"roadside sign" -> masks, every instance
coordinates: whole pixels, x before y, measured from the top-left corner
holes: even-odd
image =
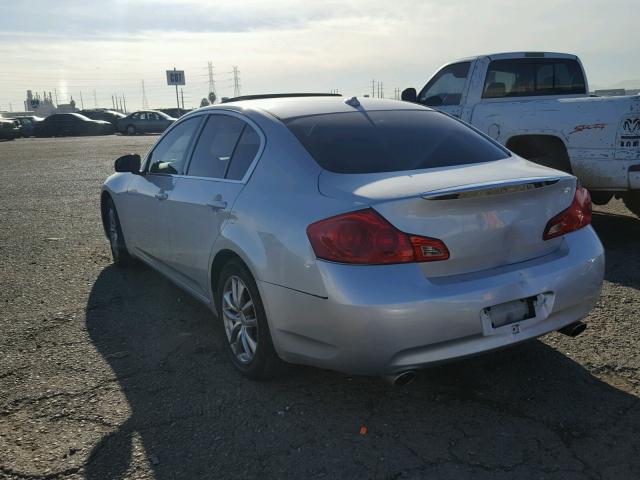
[[[177,70],[167,70],[166,73],[167,81],[167,85],[185,85],[185,75],[183,70]]]

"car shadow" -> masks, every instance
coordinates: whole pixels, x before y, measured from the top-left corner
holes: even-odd
[[[251,382],[238,376],[225,356],[223,331],[212,313],[145,266],[123,269],[111,266],[104,269],[93,286],[86,308],[86,326],[94,345],[109,364],[130,407],[130,417],[95,446],[85,465],[86,478],[97,480],[124,478],[140,458],[133,455],[133,441],[139,441],[155,478],[302,478],[320,476],[327,478],[424,478],[461,478],[468,474],[478,478],[530,478],[637,478],[640,473],[639,445],[640,415],[637,398],[594,377],[585,368],[540,341],[424,371],[407,387],[393,388],[378,378],[349,376],[307,367],[293,367],[282,379],[264,383]]]
[[[629,268],[629,265],[640,265],[640,219],[630,216],[593,211],[592,224],[604,246],[606,257],[606,266],[605,277],[608,281],[635,288],[640,288],[640,269]]]

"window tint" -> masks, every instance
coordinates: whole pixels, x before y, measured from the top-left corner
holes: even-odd
[[[432,106],[459,105],[470,66],[470,62],[463,62],[447,66],[437,73],[422,90],[418,96],[419,103]]]
[[[188,175],[193,176],[216,178],[224,178],[233,153],[245,123],[237,118],[224,115],[210,115],[201,134],[189,166]]]
[[[245,127],[236,147],[226,177],[227,179],[238,180],[242,179],[253,161],[259,149],[260,143],[260,139],[257,133],[248,123]]]
[[[191,140],[200,122],[200,117],[194,117],[181,122],[169,131],[160,141],[153,151],[151,157],[149,171],[152,173],[177,174],[181,173],[187,155]]]
[[[339,173],[368,173],[413,170],[486,162],[508,157],[508,153],[467,126],[439,112],[424,110],[403,110],[399,111],[380,111],[337,113],[291,118],[284,122],[323,169]]]
[[[573,60],[549,59],[515,59],[511,60],[497,60],[490,63],[483,91],[483,98],[495,98],[521,96],[584,94],[586,90],[583,73],[577,61]]]

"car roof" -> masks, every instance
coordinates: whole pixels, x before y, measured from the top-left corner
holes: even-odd
[[[412,103],[385,99],[361,97],[356,97],[358,105],[353,107],[352,97],[287,97],[285,98],[267,98],[230,102],[201,108],[193,112],[224,110],[233,110],[243,113],[252,110],[259,110],[267,112],[281,120],[297,117],[333,113],[342,113],[360,111],[399,110],[432,110],[426,107]]]

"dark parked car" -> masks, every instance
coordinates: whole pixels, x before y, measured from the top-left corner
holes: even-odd
[[[12,119],[19,124],[20,134],[23,137],[30,137],[34,135],[35,128],[36,124],[44,120],[42,117],[32,116],[19,116]]]
[[[20,128],[18,123],[12,119],[0,119],[0,140],[12,140],[20,136]]]
[[[41,122],[37,124],[34,132],[36,137],[75,136],[104,135],[114,134],[115,130],[114,126],[109,122],[93,120],[77,113],[64,113],[51,115]]]
[[[133,135],[140,133],[161,133],[177,120],[162,112],[156,111],[137,111],[117,121],[117,130],[124,134]]]
[[[80,114],[85,116],[90,119],[95,120],[99,120],[106,121],[110,123],[116,127],[118,120],[125,117],[125,115],[119,112],[111,110],[105,109],[87,109],[77,112]]]

